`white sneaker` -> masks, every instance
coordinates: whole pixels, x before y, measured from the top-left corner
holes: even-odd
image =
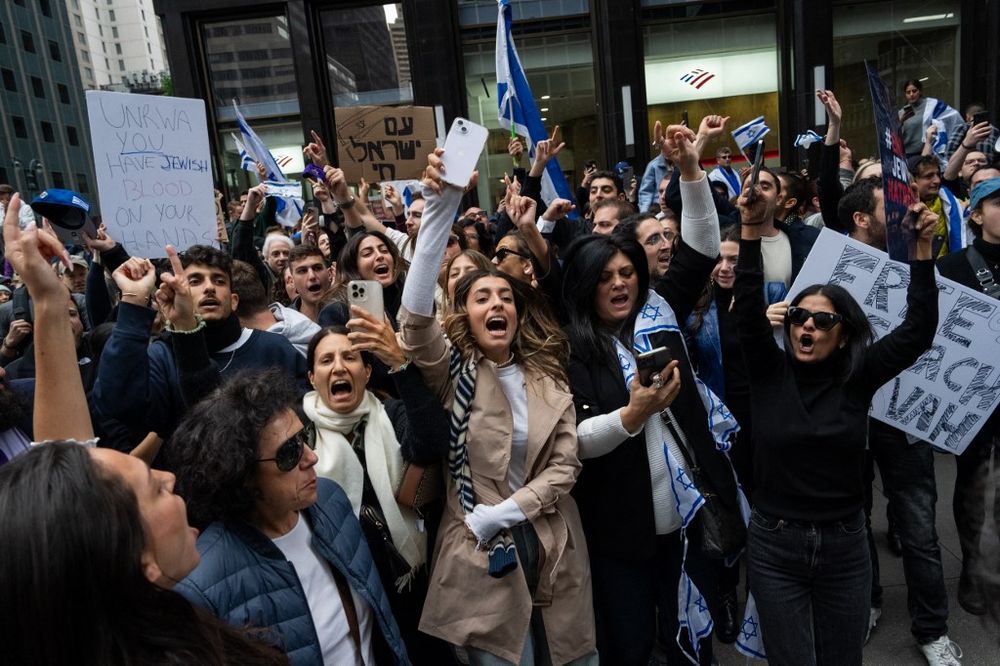
[[[944,635],[932,642],[919,646],[927,661],[929,666],[961,666],[962,651],[958,645],[949,639],[947,635]]]
[[[865,638],[865,644],[867,644],[870,638],[872,630],[876,627],[878,620],[881,618],[882,612],[881,608],[871,607],[870,612],[868,627]]]

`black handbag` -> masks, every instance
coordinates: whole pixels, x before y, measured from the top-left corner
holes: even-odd
[[[747,530],[738,506],[738,502],[726,503],[715,490],[708,476],[704,474],[699,466],[683,432],[669,407],[660,413],[664,423],[678,443],[687,467],[687,475],[697,488],[705,500],[703,505],[698,511],[695,525],[699,538],[697,542],[703,555],[715,559],[726,559],[737,555],[746,546]]]

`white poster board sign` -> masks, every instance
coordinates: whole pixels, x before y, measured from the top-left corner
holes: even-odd
[[[939,276],[939,322],[933,346],[912,366],[885,385],[876,393],[871,406],[872,416],[913,436],[932,443],[937,448],[958,454],[965,450],[1000,401],[1000,301]],[[849,291],[865,312],[878,338],[900,325],[905,315],[909,265],[889,260],[887,254],[825,228],[815,244],[788,295],[789,300],[807,286],[818,283],[839,285]]]
[[[202,100],[100,91],[86,91],[86,98],[102,219],[111,237],[122,244],[129,254],[142,257],[166,257],[165,246],[171,244],[181,251],[195,244],[217,245],[214,191],[205,107]]]

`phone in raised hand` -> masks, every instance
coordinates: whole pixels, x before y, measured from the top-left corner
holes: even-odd
[[[444,169],[442,180],[453,185],[464,188],[469,182],[488,137],[488,129],[463,118],[456,118],[453,122],[445,141],[442,158]]]
[[[759,181],[759,174],[763,165],[764,153],[764,140],[760,139],[757,144],[749,183],[750,187],[746,198],[748,203],[752,203],[755,199],[755,189]]]
[[[378,321],[382,321],[384,317],[384,305],[383,288],[380,282],[373,280],[351,280],[348,284],[348,304],[356,305],[369,313]]]
[[[669,348],[665,347],[659,347],[647,352],[637,355],[636,360],[637,369],[640,384],[647,387],[653,385],[652,375],[662,371],[665,366],[673,359]]]

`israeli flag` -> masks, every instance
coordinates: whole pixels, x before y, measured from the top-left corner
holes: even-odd
[[[238,151],[240,160],[240,166],[242,170],[257,174],[256,168],[256,164],[252,157],[248,154],[244,145],[235,134],[231,134],[231,138],[232,138]]]
[[[947,146],[949,142],[949,132],[947,127],[944,122],[938,119],[932,119],[930,123],[938,129],[933,140],[931,147],[932,152],[938,157],[943,172],[947,166]]]
[[[807,150],[812,144],[823,140],[823,137],[814,131],[810,129],[806,133],[798,135],[794,142],[794,147],[800,147]]]
[[[536,143],[549,138],[544,126],[522,67],[511,35],[512,13],[509,0],[498,0],[499,9],[496,42],[496,68],[498,92],[498,117],[500,126],[525,138],[529,157],[534,159]],[[547,164],[541,180],[541,197],[547,204],[556,198],[574,200],[572,191],[562,171],[557,158],[552,158]],[[576,219],[577,215],[574,210],[568,216]]]
[[[735,141],[741,152],[746,153],[746,149],[755,144],[767,134],[770,130],[767,126],[763,115],[758,117],[735,129],[731,133]]]
[[[284,175],[270,151],[259,137],[249,125],[233,99],[233,104],[242,139],[242,144],[237,144],[253,163],[253,170],[256,171],[256,162],[262,163],[266,171],[265,180],[275,184],[293,184]],[[304,202],[300,197],[286,196],[279,196],[271,193],[267,195],[277,197],[276,219],[283,227],[294,227],[302,217]],[[241,165],[244,159],[241,153]]]

